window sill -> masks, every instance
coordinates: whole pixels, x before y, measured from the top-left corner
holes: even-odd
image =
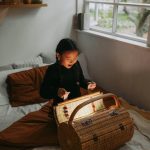
[[[100,37],[113,40],[116,41],[122,42],[125,43],[132,45],[134,45],[140,47],[148,48],[149,50],[150,47],[146,46],[148,45],[144,43],[131,40],[119,37],[107,34],[94,31],[88,30],[76,30],[77,32],[82,33],[83,33],[97,37]]]

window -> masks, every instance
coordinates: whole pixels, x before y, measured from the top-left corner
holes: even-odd
[[[150,36],[150,0],[100,0],[85,0],[85,13],[89,13],[90,19],[89,18],[90,22],[89,25],[91,30],[94,30],[103,32],[130,39],[133,39],[137,41],[146,42],[148,38],[148,33]]]

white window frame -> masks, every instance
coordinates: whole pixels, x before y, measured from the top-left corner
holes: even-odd
[[[95,0],[84,0],[84,13],[89,13],[89,3],[104,4],[110,5],[114,5],[113,14],[112,31],[108,31],[98,28],[94,27],[90,27],[89,30],[94,30],[92,31],[100,32],[111,35],[127,39],[132,40],[139,42],[141,42],[147,44],[149,47],[150,43],[150,24],[149,22],[149,27],[147,40],[143,38],[131,36],[129,35],[124,34],[126,33],[119,33],[115,32],[117,31],[117,18],[118,10],[118,6],[129,6],[138,7],[142,7],[150,9],[150,4],[140,3],[133,3],[123,2],[119,2],[119,0],[114,0],[114,2],[110,2]],[[150,16],[149,19],[150,21]]]

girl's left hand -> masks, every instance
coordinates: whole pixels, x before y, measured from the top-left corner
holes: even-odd
[[[96,86],[96,83],[94,82],[89,82],[88,85],[88,90],[94,90]]]

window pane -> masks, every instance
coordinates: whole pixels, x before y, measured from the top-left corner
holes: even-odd
[[[145,3],[150,4],[150,0],[118,0],[121,2],[134,3]]]
[[[146,39],[148,34],[149,18],[150,14],[150,10],[149,10],[145,8],[136,7],[124,6],[119,6],[118,9],[117,26],[117,32],[120,33],[127,34],[131,36],[141,37],[145,39]]]
[[[105,30],[112,30],[112,25],[113,9],[113,5],[102,4],[98,4],[90,3],[90,26],[96,26],[101,28]]]
[[[90,26],[92,26],[96,24],[97,24],[95,17],[96,14],[94,13],[96,13],[95,8],[96,4],[94,3],[90,3],[89,5],[90,19]]]

